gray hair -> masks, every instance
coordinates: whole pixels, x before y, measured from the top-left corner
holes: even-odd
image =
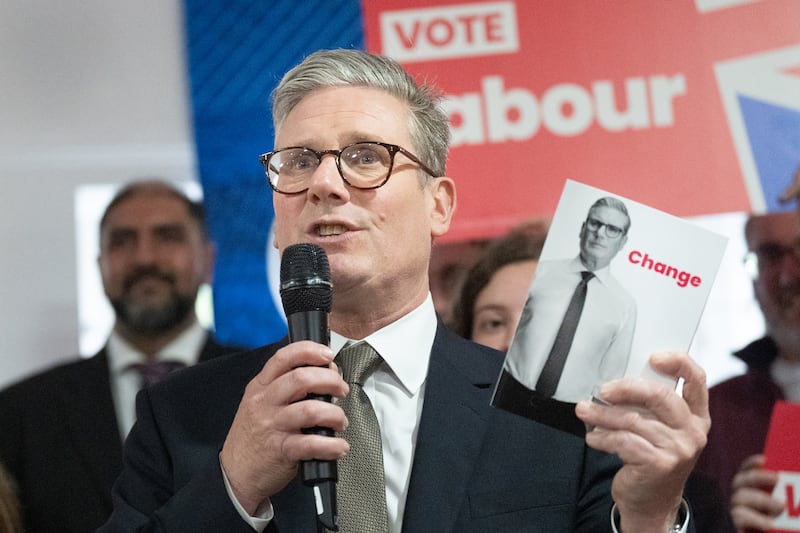
[[[441,94],[432,87],[416,83],[398,62],[388,57],[351,49],[334,49],[314,52],[286,73],[272,94],[272,107],[273,121],[276,132],[289,114],[300,101],[313,92],[321,88],[351,86],[372,88],[384,91],[407,104],[409,112],[409,135],[414,146],[408,147],[439,176],[444,176],[450,136],[448,117],[440,106]]]
[[[625,234],[627,234],[631,224],[630,216],[624,203],[619,199],[612,197],[602,197],[593,203],[589,210],[589,212],[598,207],[608,207],[616,210],[624,214],[627,220],[625,227],[623,229]]]

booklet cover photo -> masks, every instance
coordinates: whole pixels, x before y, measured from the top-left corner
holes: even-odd
[[[495,406],[583,437],[587,428],[574,414],[575,402],[592,398],[603,383],[628,375],[664,379],[649,368],[648,359],[653,352],[688,350],[725,251],[727,239],[690,222],[623,197],[568,179],[558,204],[528,294],[523,311],[491,401]]]

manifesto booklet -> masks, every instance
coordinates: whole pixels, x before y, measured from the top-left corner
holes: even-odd
[[[785,502],[784,510],[775,521],[776,529],[769,530],[773,533],[796,532],[800,531],[800,443],[797,430],[800,425],[800,404],[781,401],[775,404],[771,418],[765,446],[765,469],[778,471],[778,481],[772,492],[773,498]]]
[[[651,353],[688,350],[723,256],[727,239],[690,222],[610,192],[568,180],[558,203],[515,335],[510,346],[492,398],[492,405],[583,437],[587,428],[574,414],[575,402],[595,397],[602,383],[628,375],[675,381],[655,373],[647,363]]]

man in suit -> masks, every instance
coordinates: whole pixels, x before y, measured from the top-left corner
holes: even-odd
[[[579,252],[576,257],[540,262],[504,365],[504,370],[493,401],[495,405],[538,421],[547,422],[580,435],[585,431],[583,424],[572,415],[575,402],[591,397],[603,383],[623,376],[628,363],[636,322],[636,301],[611,273],[610,263],[626,243],[631,221],[625,204],[615,197],[601,197],[591,205],[579,231]],[[583,298],[573,316],[572,329],[568,328],[568,318],[574,310],[577,295]]]
[[[162,362],[153,369],[187,366],[234,350],[216,343],[196,319],[193,306],[200,285],[211,280],[214,250],[206,232],[202,207],[171,186],[161,181],[135,182],[123,188],[110,203],[101,220],[99,264],[104,290],[117,316],[107,344],[93,357],[63,364],[15,384],[0,393],[0,458],[18,483],[28,533],[57,531],[83,533],[101,526],[111,513],[111,486],[122,469],[122,441],[134,422],[134,396],[143,383],[137,365]]]
[[[488,406],[491,388],[501,368],[503,354],[456,336],[437,322],[427,281],[432,240],[447,232],[456,203],[455,182],[444,174],[449,136],[448,122],[431,88],[420,86],[394,60],[353,50],[315,52],[284,76],[273,96],[276,151],[260,156],[274,193],[276,246],[281,250],[304,241],[322,246],[327,252],[334,289],[330,347],[308,341],[275,344],[189,369],[175,378],[139,393],[137,406],[138,422],[125,444],[126,465],[114,489],[114,513],[101,532],[150,531],[315,531],[317,492],[298,481],[298,463],[304,460],[339,460],[339,531],[354,531],[488,531],[611,532],[612,515],[624,532],[667,531],[678,521],[681,532],[687,528],[681,490],[709,429],[704,373],[684,354],[663,354],[652,362],[663,373],[686,378],[685,400],[657,383],[628,380],[610,384],[602,393],[609,405],[579,404],[579,417],[601,429],[583,440]],[[310,427],[332,427],[335,437],[304,433]],[[310,393],[340,398],[334,404],[307,398]],[[371,374],[351,377],[359,366],[370,366]],[[351,457],[372,457],[352,465]]]

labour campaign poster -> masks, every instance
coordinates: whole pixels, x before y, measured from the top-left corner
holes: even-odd
[[[448,172],[459,185],[459,207],[449,239],[498,234],[515,222],[538,214],[552,214],[565,176],[578,176],[584,183],[616,192],[680,217],[739,211],[787,209],[777,199],[800,164],[800,3],[795,0],[614,0],[457,1],[447,0],[362,0],[367,49],[394,57],[419,79],[435,83],[445,92],[454,136]]]

